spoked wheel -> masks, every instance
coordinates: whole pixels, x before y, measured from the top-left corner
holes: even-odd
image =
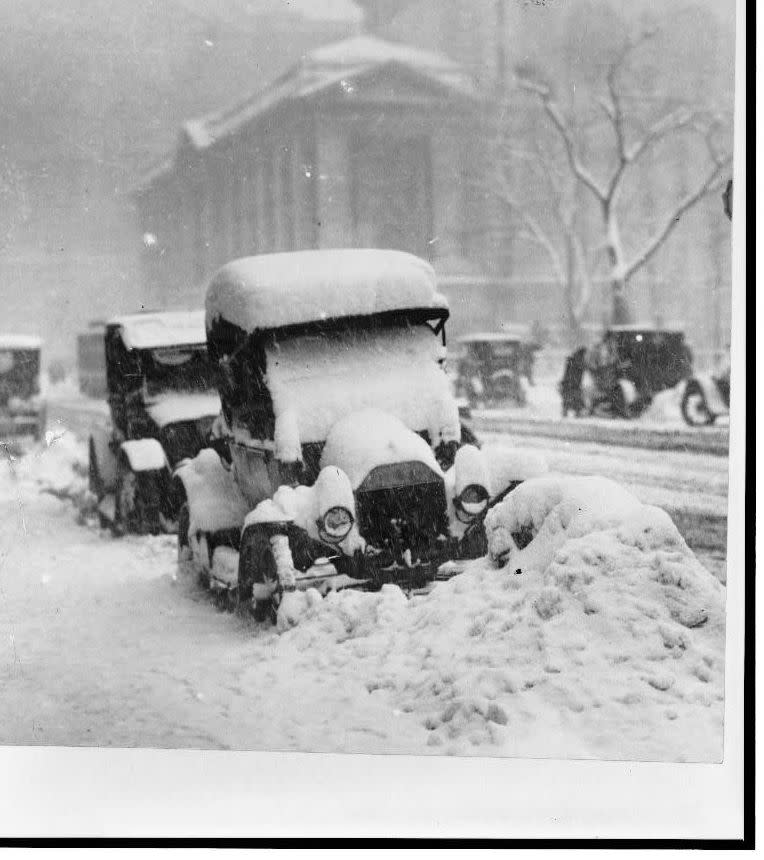
[[[148,473],[138,474],[132,470],[126,457],[120,457],[117,468],[114,527],[118,534],[132,533],[145,534],[155,531],[158,514],[158,499],[152,497],[151,477]]]
[[[707,426],[713,424],[716,416],[709,409],[703,390],[696,384],[689,384],[686,388],[682,401],[681,408],[682,414],[686,423],[691,426]]]
[[[278,576],[276,563],[267,533],[262,528],[251,528],[244,532],[240,546],[237,593],[239,605],[246,604],[256,621],[275,623],[280,599],[278,588]],[[257,592],[267,593],[258,599]]]

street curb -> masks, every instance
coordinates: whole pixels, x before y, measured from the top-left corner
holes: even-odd
[[[499,432],[511,435],[534,437],[653,450],[679,451],[693,453],[704,453],[714,456],[727,456],[729,448],[729,427],[693,428],[658,428],[648,427],[643,424],[627,424],[614,420],[612,427],[573,420],[552,421],[537,419],[521,419],[514,417],[503,417],[473,416],[468,423],[474,431]]]

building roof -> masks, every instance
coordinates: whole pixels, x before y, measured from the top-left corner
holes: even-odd
[[[206,335],[204,323],[204,310],[184,311],[148,312],[122,315],[112,319],[108,323],[109,327],[120,327],[123,343],[129,349],[150,349],[166,347],[206,345]]]
[[[479,93],[471,79],[459,65],[443,54],[422,50],[400,43],[390,42],[370,36],[360,36],[322,46],[306,54],[301,61],[282,76],[243,100],[223,110],[188,120],[182,126],[183,137],[194,149],[203,150],[284,103],[312,97],[337,86],[347,98],[352,98],[355,91],[352,81],[364,74],[385,67],[403,69],[440,87],[454,95],[471,100],[479,99]],[[139,188],[144,188],[172,169],[175,160],[171,157],[150,168],[142,178]]]
[[[207,326],[221,318],[247,332],[302,324],[322,320],[371,315],[399,310],[432,309],[439,312],[447,310],[447,301],[436,289],[435,273],[429,263],[413,255],[401,251],[368,249],[339,249],[269,254],[239,259],[225,265],[214,277],[207,291],[206,304]]]

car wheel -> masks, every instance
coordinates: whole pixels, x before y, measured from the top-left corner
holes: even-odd
[[[118,534],[132,533],[145,534],[158,531],[158,499],[152,497],[156,488],[151,483],[152,475],[148,473],[135,473],[124,456],[118,460],[115,496],[115,508],[114,525]]]
[[[103,480],[100,474],[94,440],[90,438],[89,445],[88,478],[90,491],[94,494],[99,503],[103,499],[105,492]]]
[[[683,397],[681,407],[682,414],[685,421],[689,426],[707,426],[713,424],[716,416],[709,409],[705,396],[701,387],[696,383],[689,383],[686,388]]]
[[[181,507],[178,516],[177,541],[177,571],[179,576],[187,576],[193,572],[193,553],[189,542],[190,513],[188,504],[184,503]]]
[[[243,535],[240,547],[237,592],[238,605],[246,604],[256,621],[275,623],[278,606],[278,578],[276,562],[272,550],[268,534],[261,528],[254,527],[246,530]],[[273,592],[269,596],[259,599],[252,596],[256,586],[265,586],[264,590]]]

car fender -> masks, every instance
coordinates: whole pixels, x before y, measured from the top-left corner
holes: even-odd
[[[175,480],[181,483],[189,508],[190,532],[199,531],[209,533],[242,527],[246,516],[250,508],[234,479],[232,471],[224,466],[218,453],[213,448],[205,448],[194,458],[183,462],[174,473]]]
[[[723,415],[728,414],[729,410],[723,399],[713,378],[708,374],[699,374],[688,381],[688,386],[694,383],[700,388],[704,396],[708,410],[715,415]]]
[[[170,467],[164,450],[159,442],[152,438],[140,439],[128,440],[121,443],[120,450],[126,457],[132,471],[136,472],[161,471]]]
[[[97,426],[91,431],[90,440],[92,444],[98,470],[105,492],[112,492],[116,486],[117,460],[111,446],[111,428],[107,426]]]

